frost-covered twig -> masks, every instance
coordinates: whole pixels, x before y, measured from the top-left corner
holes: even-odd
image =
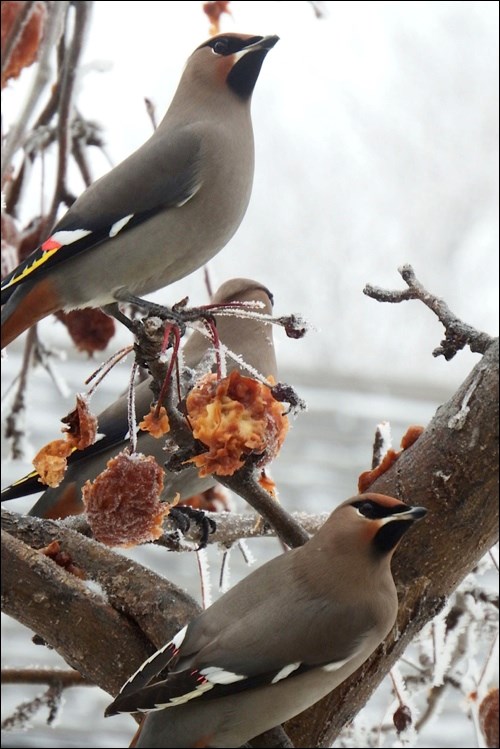
[[[210,571],[206,549],[198,549],[196,552],[201,588],[201,597],[203,610],[204,609],[208,608],[212,602]]]
[[[45,706],[49,709],[49,714],[46,721],[48,725],[52,725],[56,718],[61,702],[62,688],[60,684],[52,684],[48,688],[42,695],[21,704],[17,707],[13,714],[2,721],[1,728],[6,731],[11,730],[17,730],[25,728],[31,719],[39,710]]]
[[[210,534],[207,543],[214,543],[228,548],[243,538],[277,537],[275,531],[268,523],[257,523],[255,514],[251,513],[241,514],[230,512],[205,512],[206,516],[215,521],[217,527],[214,533]],[[322,526],[328,517],[328,513],[312,514],[300,512],[290,513],[291,518],[299,524],[303,530],[312,535]],[[168,515],[165,520],[165,533],[155,543],[174,551],[186,551],[186,546],[180,543],[178,537],[170,531]],[[90,528],[83,515],[69,517],[63,521],[65,526],[87,536],[91,535]],[[191,528],[184,533],[185,540],[192,542],[198,542],[198,531],[195,523]]]
[[[396,291],[386,290],[370,285],[366,285],[363,291],[364,294],[381,302],[397,303],[412,299],[418,299],[434,312],[445,328],[445,339],[441,342],[440,346],[432,352],[435,357],[443,355],[447,361],[454,357],[457,352],[468,345],[473,352],[484,354],[493,341],[492,337],[463,322],[455,315],[451,311],[446,303],[441,299],[427,291],[417,278],[411,265],[403,265],[398,270],[409,289]]]

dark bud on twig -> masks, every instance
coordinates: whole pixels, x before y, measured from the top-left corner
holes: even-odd
[[[406,730],[411,726],[412,722],[412,717],[410,709],[407,705],[400,705],[393,715],[393,722],[398,734]]]
[[[306,404],[304,400],[300,398],[300,397],[293,388],[285,383],[278,383],[271,388],[271,394],[277,401],[287,403],[290,405],[290,410],[295,412],[306,409]]]
[[[307,326],[304,320],[299,316],[293,314],[287,317],[279,319],[280,324],[282,324],[285,330],[287,336],[294,339],[303,338],[307,331]]]

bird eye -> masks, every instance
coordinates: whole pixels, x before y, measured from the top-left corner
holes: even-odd
[[[374,505],[370,502],[362,502],[360,503],[356,503],[356,507],[358,514],[369,519],[373,519],[379,516]]]
[[[220,39],[215,42],[212,47],[215,54],[222,55],[227,55],[229,51],[229,47],[228,43],[226,39]]]

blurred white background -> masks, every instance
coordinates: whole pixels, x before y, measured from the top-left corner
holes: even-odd
[[[430,312],[418,304],[382,305],[361,294],[366,282],[397,289],[403,285],[396,268],[410,262],[423,282],[469,323],[495,334],[498,323],[498,4],[494,2],[323,2],[326,17],[318,21],[309,2],[232,2],[233,17],[222,16],[222,29],[260,34],[277,33],[281,39],[265,61],[252,101],[257,160],[254,187],[249,211],[233,240],[209,265],[215,285],[231,276],[250,276],[265,282],[275,295],[277,313],[301,312],[315,328],[302,342],[292,342],[277,334],[280,361],[289,367],[389,380],[401,378],[417,383],[458,383],[477,358],[465,352],[450,364],[430,356],[443,331]],[[158,118],[166,111],[187,57],[208,35],[208,23],[197,2],[94,2],[93,19],[84,57],[86,74],[81,79],[78,106],[83,116],[102,123],[111,161],[116,164],[148,138],[152,127],[143,102],[146,96],[155,104]],[[192,302],[205,299],[202,271],[155,295],[161,302],[173,302],[188,294]],[[21,88],[14,81],[5,95],[4,111],[7,121],[18,111],[10,101]],[[110,168],[103,156],[96,152],[94,174],[95,178]],[[84,187],[75,181],[75,194]]]

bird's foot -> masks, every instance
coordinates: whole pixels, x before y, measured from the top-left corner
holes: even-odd
[[[204,511],[195,509],[189,506],[177,505],[169,509],[169,517],[175,522],[182,533],[186,533],[190,529],[192,520],[198,525],[200,530],[200,538],[197,550],[207,547],[209,535],[216,531],[216,524],[214,520],[208,517]]]

